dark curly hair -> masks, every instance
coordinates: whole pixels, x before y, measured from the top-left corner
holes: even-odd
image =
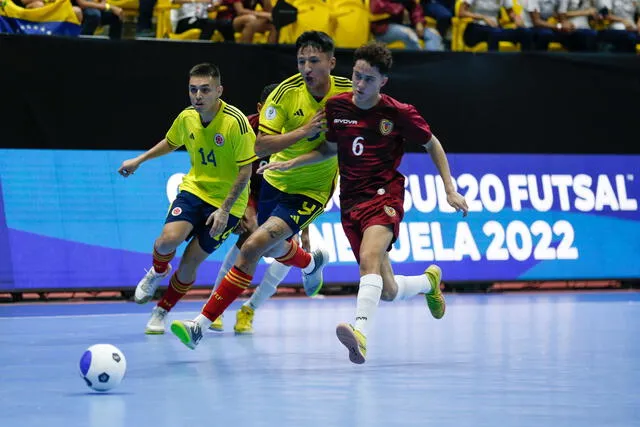
[[[363,60],[367,62],[372,66],[377,68],[380,73],[384,75],[388,74],[392,66],[392,54],[385,44],[378,42],[371,42],[356,49],[354,56],[354,64],[359,60]]]

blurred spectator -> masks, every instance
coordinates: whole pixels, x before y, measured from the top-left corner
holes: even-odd
[[[235,42],[234,34],[238,32],[242,33],[241,40],[242,43],[252,43],[255,32],[262,33],[269,32],[268,43],[276,43],[277,39],[277,33],[273,25],[271,12],[272,8],[270,0],[222,0],[220,4],[217,8],[218,11],[216,19],[219,29],[222,33],[225,41]],[[259,3],[263,10],[259,11],[255,10]]]
[[[636,0],[599,0],[597,6],[602,17],[609,23],[608,28],[599,31],[599,40],[604,43],[607,43],[613,46],[613,50],[619,52],[636,52],[636,45],[640,43],[640,1]]]
[[[598,32],[591,27],[590,20],[595,24],[602,21],[602,17],[598,13],[592,0],[560,0],[558,11],[558,21],[563,23],[567,21],[572,24],[573,30],[567,35],[568,39],[565,43],[568,43],[569,50],[588,51],[596,51]]]
[[[179,34],[191,29],[201,29],[200,40],[211,40],[212,37],[217,27],[216,21],[209,18],[208,14],[216,8],[209,0],[172,0],[172,3],[181,5],[179,9],[170,10],[171,22],[175,33]]]
[[[31,9],[34,8],[39,8],[44,6],[45,2],[41,0],[24,0],[20,1],[14,1],[14,3],[25,8]]]
[[[534,28],[536,44],[539,49],[547,49],[550,42],[555,42],[560,43],[567,49],[571,51],[595,51],[597,46],[597,36],[595,32],[591,31],[576,31],[575,25],[568,20],[562,20],[560,16],[560,0],[520,0],[523,9],[521,17],[525,26]],[[513,0],[505,0],[505,6],[508,9],[513,9]],[[556,22],[551,21],[552,17]]]
[[[424,42],[424,49],[431,51],[439,51],[444,50],[441,35],[424,26],[424,17],[422,6],[414,0],[370,0],[371,13],[375,15],[389,15],[381,20],[376,20],[371,22],[371,30],[376,40],[386,44],[388,44],[399,41],[404,43],[406,49],[413,50],[421,50],[420,37]],[[411,26],[403,25],[405,13],[408,13]]]
[[[487,42],[489,52],[499,50],[499,43],[502,41],[514,43],[519,43],[523,51],[533,50],[534,46],[534,35],[533,31],[525,27],[523,20],[511,9],[510,16],[516,28],[503,28],[499,25],[498,18],[500,10],[503,5],[503,0],[463,0],[459,10],[459,16],[462,18],[470,18],[474,20],[466,26],[463,36],[464,43],[468,46],[474,46],[481,42]]]
[[[47,3],[51,3],[56,0],[13,0],[14,4],[29,9],[43,7]],[[81,8],[73,4],[73,10],[77,17],[79,22],[83,22],[83,14]]]
[[[271,8],[271,1],[253,0],[216,0],[214,4],[207,0],[172,0],[176,4],[182,4],[178,13],[172,12],[172,24],[176,33],[181,33],[192,28],[198,28],[202,30],[200,40],[209,40],[216,30],[220,32],[226,42],[235,42],[235,32],[242,32],[241,43],[251,43],[256,32],[269,32],[268,43],[275,43],[277,39],[277,32],[272,23]],[[140,0],[140,15],[138,19],[137,37],[153,36],[150,17],[156,0],[151,4],[146,0]],[[210,19],[207,12],[217,11],[215,19]],[[262,11],[254,10],[259,3],[263,7]]]
[[[157,0],[139,0],[139,9],[137,22],[136,27],[136,37],[155,37],[155,33],[152,28],[152,21],[153,11]]]
[[[106,0],[71,0],[74,5],[82,9],[84,18],[82,24],[81,35],[93,35],[99,26],[109,25],[109,30],[108,34],[110,39],[121,39],[123,26],[122,22],[123,18],[123,9],[117,6],[113,6],[107,3]]]
[[[436,20],[436,28],[442,38],[447,38],[447,35],[451,26],[451,21],[454,14],[455,0],[422,0],[421,3],[424,15],[432,18]]]

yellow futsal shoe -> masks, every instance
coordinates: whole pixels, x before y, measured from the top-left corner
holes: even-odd
[[[366,337],[361,332],[354,329],[352,325],[345,323],[340,323],[336,328],[336,333],[339,340],[349,351],[349,357],[350,361],[357,364],[361,364],[365,363],[366,349]]]
[[[220,332],[224,332],[223,319],[223,315],[221,315],[213,321],[209,327],[209,330]]]
[[[439,319],[444,316],[446,308],[446,304],[444,296],[440,288],[442,273],[440,267],[434,264],[432,264],[426,269],[424,274],[426,275],[431,285],[431,292],[425,294],[425,298],[429,309],[432,315],[435,319]]]
[[[250,306],[242,305],[240,310],[237,311],[236,316],[236,322],[234,328],[235,334],[252,334],[253,332],[252,323],[255,311]]]

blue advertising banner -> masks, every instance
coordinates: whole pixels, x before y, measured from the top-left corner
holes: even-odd
[[[449,155],[455,183],[468,202],[471,211],[466,219],[447,205],[443,185],[427,154],[406,154],[400,170],[406,175],[405,216],[398,240],[390,254],[396,274],[419,274],[431,263],[438,263],[444,270],[444,281],[548,280],[640,278],[640,214],[638,210],[640,186],[634,178],[640,164],[640,156],[586,155],[494,155],[472,154]],[[140,152],[61,150],[0,150],[0,290],[115,288],[134,287],[151,263],[151,250],[184,173],[189,170],[188,154],[179,151],[144,164],[132,177],[125,179],[115,173],[122,161]],[[340,224],[339,201],[336,193],[322,216],[309,228],[313,246],[326,246],[332,258],[324,276],[327,283],[358,283],[358,268]],[[228,248],[236,242],[233,236],[201,267],[196,284],[203,286],[211,285]],[[300,272],[293,268],[284,283],[300,284]],[[263,262],[255,277],[258,281],[267,265]]]

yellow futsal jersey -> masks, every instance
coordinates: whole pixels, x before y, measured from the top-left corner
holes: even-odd
[[[202,124],[198,112],[192,107],[183,110],[173,123],[166,136],[168,143],[175,148],[185,145],[190,157],[191,168],[184,177],[179,189],[195,195],[204,201],[218,208],[222,205],[237,178],[240,167],[252,163],[256,158],[254,150],[255,134],[245,116],[239,109],[220,100],[220,109],[212,121],[205,128]],[[239,218],[243,216],[248,200],[248,185],[232,207],[230,213]]]
[[[260,114],[259,131],[271,135],[289,132],[307,123],[317,111],[323,108],[328,98],[352,90],[351,82],[348,78],[330,76],[331,84],[330,90],[321,101],[317,101],[307,89],[302,75],[298,74],[285,80],[270,94],[263,107]],[[333,157],[322,162],[285,171],[267,170],[264,174],[264,179],[279,190],[289,194],[303,194],[325,205],[330,197],[337,174],[337,158]],[[282,151],[271,155],[270,162],[287,161],[309,152],[319,146],[325,139],[325,135],[322,133],[314,137],[301,139]]]

